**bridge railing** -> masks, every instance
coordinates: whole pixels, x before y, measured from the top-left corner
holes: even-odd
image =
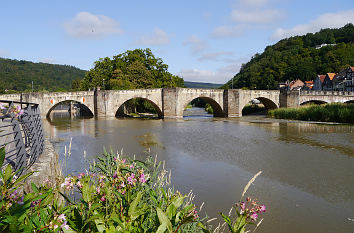
[[[3,166],[11,165],[15,171],[17,171],[19,175],[27,170],[30,166],[34,164],[38,158],[42,153],[44,149],[44,134],[40,112],[38,104],[14,101],[0,100],[0,148],[5,148],[5,158]]]
[[[305,90],[301,90],[300,92],[301,94],[310,95],[330,95],[347,96],[354,96],[354,92],[346,91],[337,91],[325,90],[319,91]]]

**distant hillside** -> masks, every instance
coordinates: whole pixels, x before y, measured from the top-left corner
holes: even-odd
[[[184,83],[185,87],[190,88],[208,88],[212,89],[214,88],[218,88],[222,86],[222,84],[216,84],[208,83],[194,82],[184,81]]]
[[[58,65],[43,63],[35,63],[27,61],[23,61],[0,58],[0,92],[3,92],[5,89],[19,91],[27,91],[31,90],[33,81],[34,90],[37,91],[45,90],[52,91],[63,90],[67,90],[71,89],[72,80],[81,79],[84,77],[86,71],[77,68],[72,66],[64,65]]]
[[[309,33],[303,36],[297,36],[282,40],[271,46],[267,46],[262,54],[255,54],[249,62],[242,65],[239,73],[234,76],[233,81],[234,88],[267,89],[276,89],[279,82],[284,82],[287,80],[301,79],[302,81],[313,80],[317,74],[323,74],[331,72],[338,72],[342,69],[354,64],[354,28],[353,24],[348,24],[340,29],[323,29],[316,33]],[[227,89],[231,87],[231,79],[222,87]]]

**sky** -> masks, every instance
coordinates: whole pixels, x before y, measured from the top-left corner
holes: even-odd
[[[132,0],[128,1],[112,0],[95,1],[91,0],[1,0],[0,9],[0,57],[46,63],[71,65],[86,70],[93,68],[94,62],[100,58],[112,57],[127,50],[151,48],[154,55],[163,59],[172,74],[178,75],[186,81],[217,83],[224,83],[231,79],[239,70],[242,64],[248,62],[255,53],[262,53],[267,45],[271,45],[284,38],[318,31],[322,28],[337,28],[354,22],[354,0],[320,1],[314,0],[188,0],[169,1],[165,0]]]

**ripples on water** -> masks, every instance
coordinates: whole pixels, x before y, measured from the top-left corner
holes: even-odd
[[[255,173],[262,169],[262,173],[248,193],[267,205],[267,212],[259,232],[329,232],[354,232],[354,222],[347,220],[354,218],[354,125],[333,125],[269,119],[257,116],[245,117],[238,119],[213,118],[199,109],[187,110],[188,117],[176,120],[100,119],[82,119],[56,118],[50,123],[45,121],[45,128],[48,136],[54,141],[61,156],[65,147],[73,136],[72,155],[68,160],[68,173],[76,173],[86,168],[87,164],[83,158],[84,150],[89,160],[102,153],[102,147],[118,152],[123,148],[126,155],[135,155],[143,160],[146,155],[146,149],[150,146],[152,155],[158,154],[160,160],[165,160],[168,168],[172,170],[174,186],[187,194],[192,188],[198,204],[205,202],[204,209],[213,217],[218,217],[218,211],[228,212],[230,206],[238,200],[244,186]]]

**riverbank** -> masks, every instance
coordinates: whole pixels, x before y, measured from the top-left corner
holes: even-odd
[[[273,118],[282,119],[289,119],[307,121],[335,122],[342,123],[347,123],[354,124],[354,104],[350,104],[332,103],[333,104],[316,105],[312,105],[295,108],[281,108],[268,111],[268,116]]]

